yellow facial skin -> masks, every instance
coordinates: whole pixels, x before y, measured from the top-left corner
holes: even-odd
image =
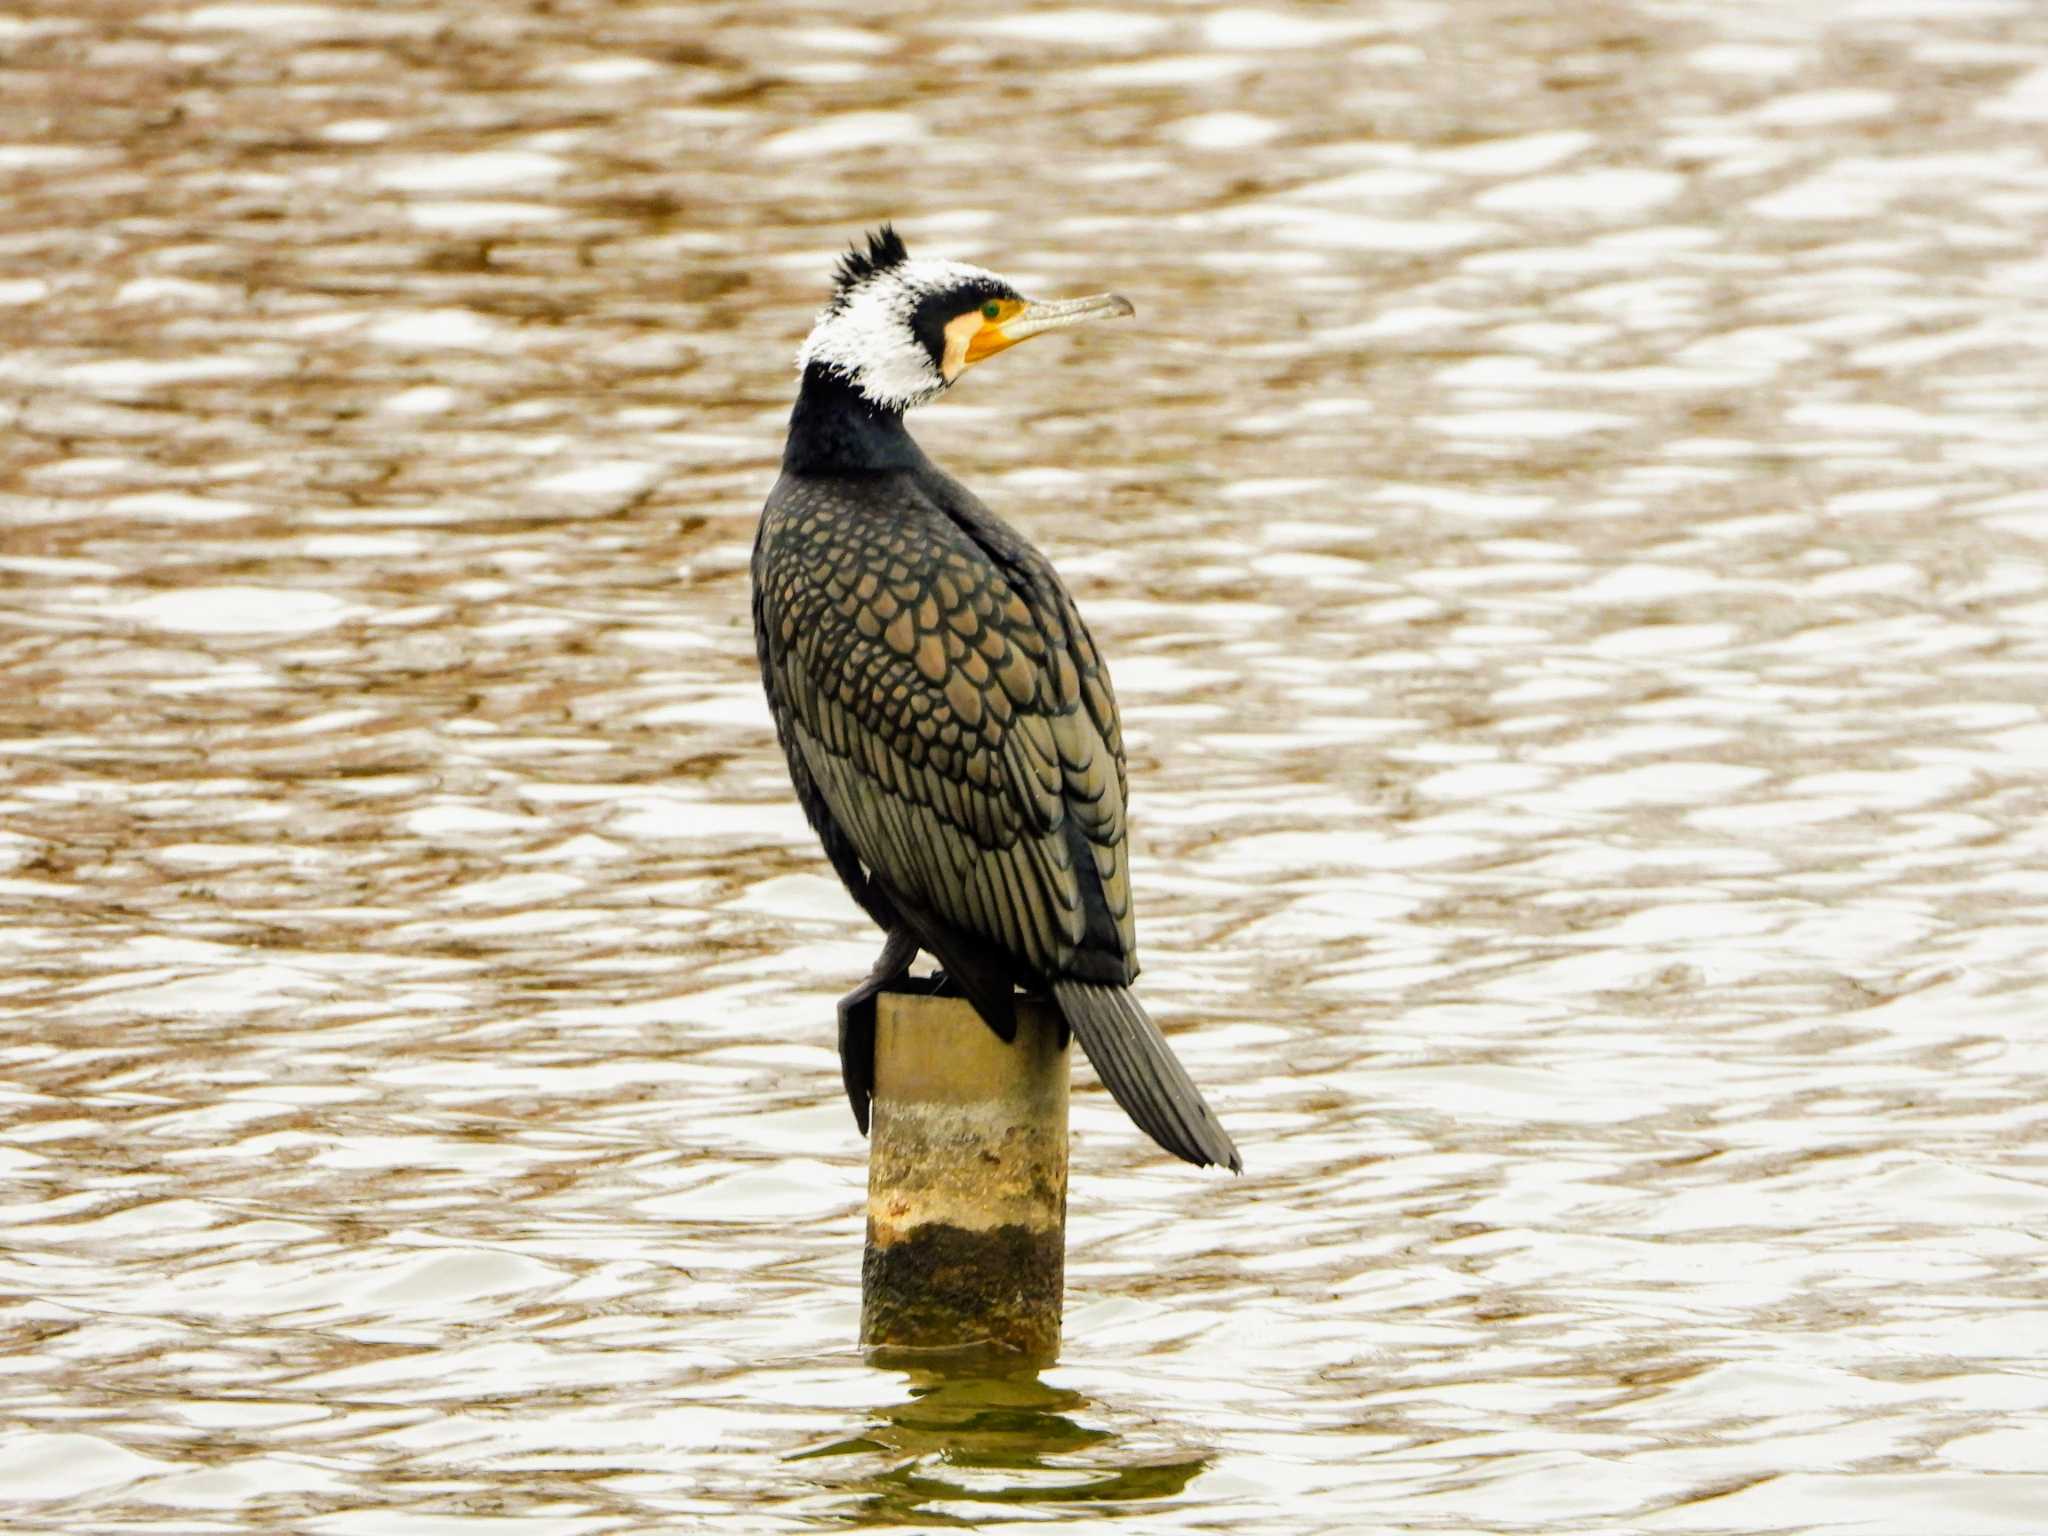
[[[945,345],[940,372],[947,383],[952,383],[966,367],[1041,332],[1101,319],[1135,315],[1134,307],[1120,295],[1110,293],[1063,301],[990,300],[950,321],[944,329]]]

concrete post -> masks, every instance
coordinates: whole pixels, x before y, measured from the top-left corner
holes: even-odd
[[[1016,1042],[1003,1043],[962,999],[883,993],[878,999],[861,1342],[872,1349],[987,1349],[1047,1364],[1058,1354],[1062,1302],[1067,1181],[1069,1050],[1061,1045],[1061,1022],[1050,1005],[1019,999]]]

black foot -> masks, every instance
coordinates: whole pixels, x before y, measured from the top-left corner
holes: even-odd
[[[960,998],[965,996],[964,992],[943,969],[936,971],[922,982],[926,996]]]
[[[860,985],[840,999],[837,1006],[839,1046],[843,1082],[860,1132],[868,1135],[874,1076],[874,1054],[876,1030],[875,999],[882,992],[897,987],[907,978],[908,968],[917,951],[916,940],[905,931],[892,931],[873,969]]]
[[[921,978],[904,973],[893,978],[879,987],[877,992],[889,992],[904,996],[964,998],[967,994],[942,969]]]

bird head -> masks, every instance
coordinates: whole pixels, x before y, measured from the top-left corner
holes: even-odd
[[[910,258],[901,238],[886,224],[839,262],[833,297],[799,350],[799,371],[818,365],[850,382],[874,405],[897,412],[928,402],[953,383],[966,368],[1033,335],[1102,318],[1133,315],[1134,307],[1120,295],[1106,294],[1061,301],[1030,301],[998,274],[960,262]]]

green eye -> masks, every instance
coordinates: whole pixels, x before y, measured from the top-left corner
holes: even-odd
[[[984,318],[991,321],[995,320],[1001,312],[1001,306],[999,302],[992,300],[985,303],[981,309],[981,313]]]

